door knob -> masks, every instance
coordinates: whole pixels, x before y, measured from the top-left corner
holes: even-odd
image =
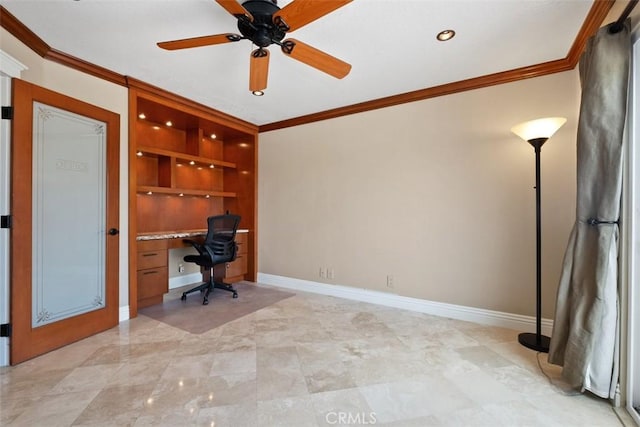
[[[108,234],[111,235],[115,235],[119,234],[119,230],[115,228],[111,228],[110,230],[109,228]]]

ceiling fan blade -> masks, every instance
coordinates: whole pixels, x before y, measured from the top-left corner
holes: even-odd
[[[286,29],[287,32],[292,32],[313,21],[351,2],[353,0],[294,0],[273,15],[273,20],[275,24]]]
[[[242,37],[236,34],[229,33],[225,34],[221,34],[183,39],[156,43],[159,47],[168,50],[173,50],[198,47],[238,41],[242,39]]]
[[[351,65],[313,47],[294,39],[288,39],[283,41],[281,46],[283,53],[297,60],[339,79],[341,79],[348,75],[351,69]]]
[[[217,0],[215,1],[232,15],[238,19],[242,19],[242,17],[246,17],[249,21],[253,22],[253,17],[238,1],[234,0]]]
[[[269,61],[269,51],[262,48],[254,50],[251,54],[250,65],[250,92],[261,91],[267,88],[268,73]]]

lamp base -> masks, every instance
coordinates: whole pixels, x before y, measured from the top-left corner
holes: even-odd
[[[550,344],[550,338],[546,336],[542,335],[538,336],[537,334],[533,333],[522,333],[518,335],[518,339],[519,343],[528,348],[534,350],[541,352],[548,353]]]

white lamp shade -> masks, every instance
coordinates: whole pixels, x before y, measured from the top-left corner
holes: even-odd
[[[550,117],[548,118],[544,118],[521,123],[511,128],[511,132],[512,132],[524,140],[529,141],[533,139],[541,138],[548,139],[568,120],[566,118],[558,117]]]

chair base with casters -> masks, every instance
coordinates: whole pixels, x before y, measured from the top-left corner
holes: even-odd
[[[214,216],[207,218],[208,228],[207,234],[203,242],[198,242],[193,240],[185,239],[184,242],[189,243],[197,250],[198,255],[188,255],[183,258],[185,262],[189,262],[194,263],[200,266],[203,272],[208,271],[208,275],[203,283],[187,291],[183,292],[181,299],[184,301],[189,293],[199,291],[204,294],[203,305],[207,305],[209,294],[215,289],[221,289],[232,293],[234,298],[238,298],[238,293],[231,285],[216,281],[214,277],[214,266],[221,265],[235,260],[237,251],[237,245],[235,241],[235,237],[240,220],[239,215],[226,214]]]
[[[209,301],[208,300],[209,294],[215,289],[221,289],[232,293],[233,299],[238,298],[238,294],[232,285],[223,283],[221,282],[217,282],[213,279],[213,275],[211,273],[209,280],[208,280],[197,286],[182,293],[181,300],[185,301],[188,294],[198,291],[204,293],[203,300],[203,305],[207,305]]]

